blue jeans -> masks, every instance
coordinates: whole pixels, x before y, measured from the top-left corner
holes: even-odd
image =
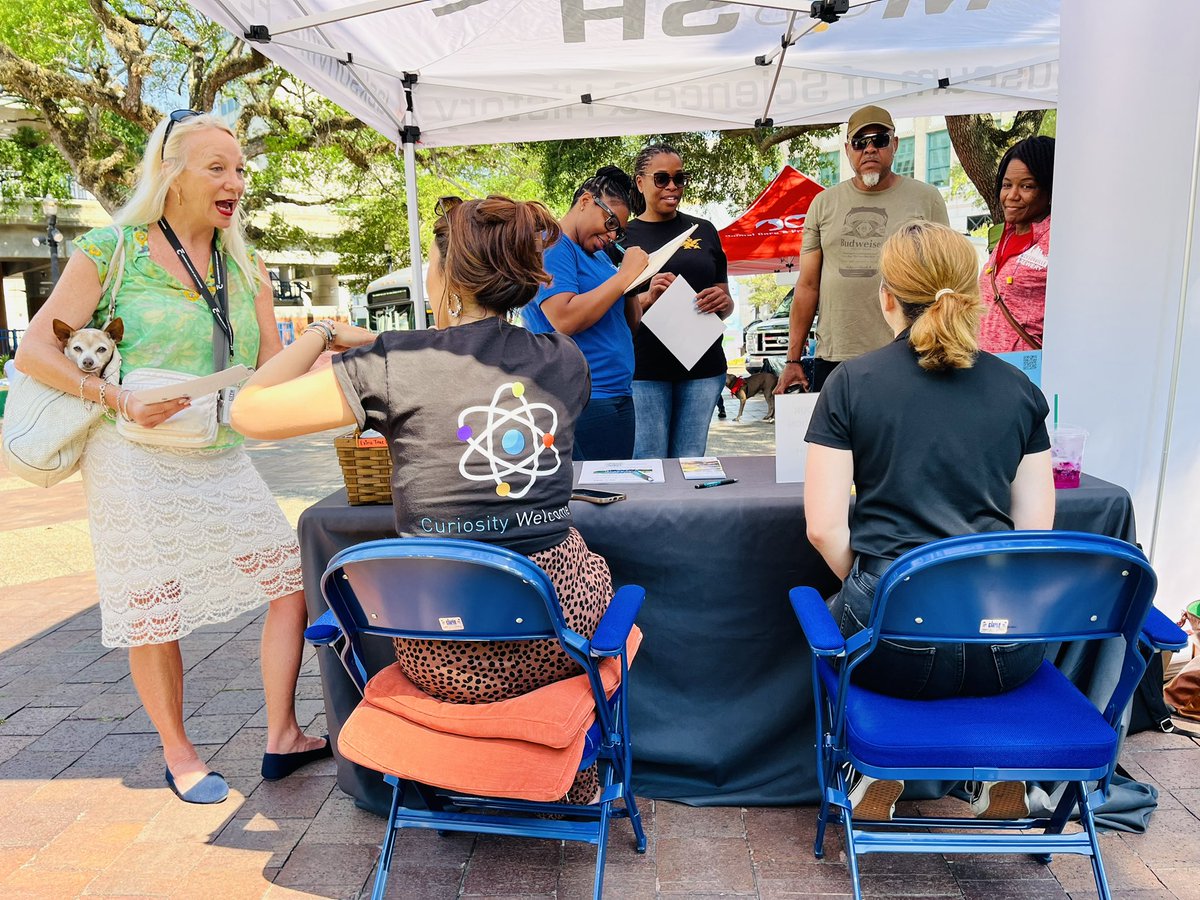
[[[633,396],[610,398],[591,398],[576,422],[574,438],[573,460],[585,460],[628,459],[633,458],[635,421]]]
[[[705,456],[709,426],[715,405],[725,384],[725,375],[707,377],[676,382],[641,380],[633,381],[636,416],[635,458],[671,458]]]
[[[1043,661],[1045,646],[1037,644],[947,644],[925,645],[881,639],[872,653],[852,674],[853,683],[878,693],[910,699],[935,699],[957,696],[989,696],[1015,689],[1031,677]],[[830,610],[843,635],[847,637],[861,630],[868,622],[879,576],[860,570],[857,561],[840,589],[828,602]]]

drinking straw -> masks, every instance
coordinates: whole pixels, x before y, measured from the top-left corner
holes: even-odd
[[[1059,404],[1059,395],[1055,392],[1053,399],[1053,426],[1056,431],[1058,427],[1059,414],[1058,412]]]

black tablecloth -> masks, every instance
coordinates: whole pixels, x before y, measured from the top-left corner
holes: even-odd
[[[839,584],[804,536],[803,484],[776,484],[774,457],[723,457],[724,470],[739,483],[702,490],[683,480],[676,461],[665,461],[666,484],[621,485],[629,499],[609,505],[571,503],[575,523],[592,549],[607,558],[617,584],[638,583],[648,595],[638,622],[646,635],[630,678],[630,710],[635,759],[634,785],[640,795],[699,804],[760,805],[812,803],[816,798],[810,670],[805,642],[786,597],[790,588],[806,583],[828,597]],[[342,490],[304,511],[299,525],[309,617],[324,612],[318,581],[330,556],[351,544],[395,534],[391,506],[348,507]],[[1055,527],[1134,539],[1133,509],[1126,490],[1084,474],[1080,489],[1059,491]],[[320,653],[330,731],[334,736],[359,699],[337,658]],[[339,785],[366,807],[383,812],[389,795],[379,776],[348,764],[339,765]],[[390,644],[379,643],[375,660],[382,666],[394,660]]]

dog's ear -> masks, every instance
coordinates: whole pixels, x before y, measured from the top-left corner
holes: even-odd
[[[76,329],[59,319],[54,319],[52,323],[53,332],[58,340],[65,342]]]
[[[104,330],[115,343],[120,343],[123,337],[124,331],[123,320],[118,316],[106,326]]]

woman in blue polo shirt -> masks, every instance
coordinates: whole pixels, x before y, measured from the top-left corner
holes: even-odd
[[[574,459],[627,459],[633,455],[635,425],[632,383],[634,360],[632,334],[639,324],[641,308],[635,298],[625,296],[626,289],[645,267],[648,257],[644,251],[634,247],[625,252],[619,269],[604,252],[621,237],[628,218],[632,180],[623,170],[612,166],[601,168],[576,191],[571,209],[560,219],[561,237],[544,251],[544,268],[552,277],[551,285],[541,287],[534,301],[521,312],[524,326],[535,333],[556,331],[571,336],[585,356],[591,371],[592,387],[588,404],[575,424]]]

